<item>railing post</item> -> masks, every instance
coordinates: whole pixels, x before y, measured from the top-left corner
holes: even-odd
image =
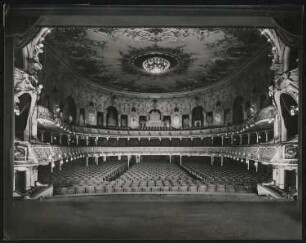
[[[79,144],[79,137],[80,136],[76,135],[76,146],[80,145]]]
[[[53,144],[53,133],[50,133],[50,143]]]
[[[88,146],[89,142],[88,144],[89,140],[88,142],[89,139],[87,135],[86,138],[86,146]]]
[[[223,167],[224,159],[223,155],[222,157],[221,155],[221,167]]]
[[[214,165],[214,156],[211,156],[211,165]]]
[[[224,144],[224,137],[223,136],[221,137],[222,141],[222,147]]]
[[[182,155],[180,155],[180,166],[182,166]]]
[[[249,146],[250,144],[250,133],[247,134],[248,141],[247,142]]]
[[[95,157],[95,162],[97,166],[98,164],[98,158],[100,157],[96,156]]]
[[[69,147],[70,143],[70,135],[67,135],[67,144]]]
[[[60,132],[59,137],[59,145],[62,145],[62,134]]]
[[[248,171],[250,168],[250,164],[249,159],[246,159],[247,169]]]
[[[242,145],[242,134],[239,134],[239,144]]]

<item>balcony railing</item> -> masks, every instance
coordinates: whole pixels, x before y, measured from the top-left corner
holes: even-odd
[[[204,156],[227,157],[239,160],[252,160],[267,164],[290,166],[296,167],[298,158],[297,157],[297,144],[273,144],[269,145],[238,146],[216,147],[65,147],[46,145],[30,145],[29,149],[33,154],[35,158],[35,162],[39,164],[46,164],[61,160],[75,160],[75,159],[87,156],[120,156],[143,155],[167,155],[174,156],[172,155],[189,156]],[[291,154],[289,157],[286,151],[291,150]],[[292,156],[292,150],[295,151],[296,156]]]

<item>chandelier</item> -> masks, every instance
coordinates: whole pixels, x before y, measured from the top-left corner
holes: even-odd
[[[170,62],[165,58],[157,56],[153,56],[143,61],[142,66],[144,70],[148,73],[153,74],[160,74],[168,72],[170,67]]]

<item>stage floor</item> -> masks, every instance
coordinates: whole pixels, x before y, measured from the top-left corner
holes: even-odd
[[[98,196],[88,197],[47,199],[40,201],[15,201],[6,208],[4,226],[6,238],[11,240],[28,239],[130,239],[189,240],[242,240],[277,239],[281,240],[290,239],[301,239],[301,207],[297,202],[275,201],[264,198],[252,197],[237,201],[235,197],[209,196],[194,196],[188,195],[184,196],[124,195],[116,195],[112,196]]]

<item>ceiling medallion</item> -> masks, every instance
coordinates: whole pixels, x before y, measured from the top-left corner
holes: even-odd
[[[143,61],[142,66],[144,70],[148,73],[155,74],[160,74],[168,72],[170,67],[170,63],[166,58],[158,56],[152,56],[154,57],[150,57]]]

